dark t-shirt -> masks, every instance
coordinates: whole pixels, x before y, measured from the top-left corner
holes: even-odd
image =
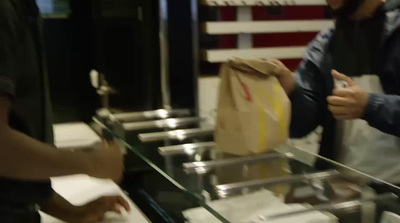
[[[0,0],[0,91],[9,95],[13,102],[10,113],[9,120],[9,124],[12,128],[43,142],[52,143],[52,132],[50,118],[50,109],[47,91],[45,63],[42,48],[39,13],[36,4],[34,0]],[[51,186],[50,181],[38,182],[29,182],[0,178],[0,203],[35,204],[39,204],[48,199],[51,194]],[[4,149],[14,149],[12,148],[1,148]]]

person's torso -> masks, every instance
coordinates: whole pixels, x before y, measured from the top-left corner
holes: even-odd
[[[400,59],[400,8],[385,12],[383,8],[372,18],[361,22],[338,21],[327,46],[326,53],[329,55],[325,57],[326,63],[325,62],[324,76],[331,78],[330,70],[334,69],[351,77],[358,76],[365,74],[377,74],[382,82],[383,93],[400,95],[400,67],[398,66]],[[331,92],[331,89],[327,89],[327,92]]]
[[[36,6],[33,0],[2,0],[5,7],[9,7],[15,15],[17,21],[13,21],[13,27],[18,34],[18,38],[14,40],[15,42],[9,44],[17,44],[18,46],[16,54],[18,67],[15,76],[15,97],[10,111],[9,124],[12,128],[38,140],[44,142],[51,143],[52,137],[51,127],[49,119],[49,102],[47,99],[47,90],[45,73],[44,62],[40,37],[40,27],[38,14]],[[0,180],[0,204],[9,202],[18,203],[40,203],[49,198],[51,191],[50,181],[38,182],[28,182],[2,178]]]
[[[367,121],[360,119],[354,119],[356,120],[337,121],[337,141],[336,145],[339,151],[338,160],[341,163],[370,175],[389,182],[399,184],[400,182],[400,138],[389,134],[384,133],[368,125]],[[357,85],[364,90],[371,93],[384,93],[379,77],[376,75],[364,75],[352,78]]]
[[[46,122],[46,105],[46,90],[44,73],[42,49],[39,30],[40,22],[34,7],[25,4],[31,0],[20,1],[22,0],[5,0],[14,2],[15,13],[17,14],[18,21],[15,21],[15,28],[19,36],[17,40],[18,44],[18,57],[19,71],[15,79],[15,84],[16,88],[15,97],[10,114],[10,126],[32,137],[41,141],[48,142],[52,138],[48,136]]]
[[[376,44],[380,44],[378,50],[374,49],[377,54],[372,57],[368,57],[368,63],[375,63],[380,66],[363,66],[357,63],[356,68],[360,68],[355,76],[365,73],[377,73],[378,79],[381,85],[382,93],[400,95],[400,9],[396,9],[386,12],[383,28],[379,34],[382,39],[376,39]],[[321,84],[325,87],[326,96],[330,96],[334,86],[331,74],[331,69],[338,69],[335,65],[334,58],[341,55],[335,55],[334,51],[335,45],[333,44],[334,40],[335,30],[331,30],[324,35],[325,39],[321,49],[325,53],[318,66],[325,82]],[[334,146],[336,141],[337,123],[327,109],[328,108],[324,108],[325,115],[323,122],[324,131],[320,149],[320,155],[324,156],[331,159],[339,160],[339,148]],[[382,140],[378,140],[379,143],[371,146],[371,150],[381,149],[380,158],[373,161],[375,162],[382,162],[376,165],[384,165],[385,158],[388,158],[389,162],[396,153],[389,153],[386,151],[392,151],[394,143],[400,151],[400,146],[399,141],[390,136],[386,145]],[[375,132],[375,138],[383,138],[379,131],[368,126],[370,132]],[[322,169],[327,167],[323,164],[319,163],[317,167]],[[353,62],[361,63],[366,62],[355,59]],[[361,149],[360,152],[369,153],[367,149]],[[363,46],[358,45],[358,47],[368,48],[368,44]],[[393,168],[398,167],[392,161]],[[394,158],[400,159],[400,154]],[[390,170],[386,175],[391,175]],[[397,172],[400,176],[400,171]],[[354,69],[356,73],[358,70]],[[346,72],[338,70],[341,72]]]

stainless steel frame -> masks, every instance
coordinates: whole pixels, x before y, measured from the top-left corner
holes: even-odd
[[[181,117],[190,116],[192,112],[188,109],[176,109],[168,110],[164,109],[160,109],[158,110],[149,111],[135,112],[131,112],[123,113],[111,114],[109,115],[109,119],[116,122],[120,122],[122,123],[126,122],[143,121],[155,119],[163,119],[173,117]]]
[[[326,204],[316,205],[309,209],[305,210],[295,211],[291,212],[287,212],[271,216],[260,216],[260,219],[264,221],[271,221],[271,220],[295,215],[302,214],[315,211],[324,211],[329,212],[341,210],[346,210],[355,208],[369,202],[377,202],[388,201],[398,199],[398,198],[399,197],[392,193],[385,193],[387,194],[378,195],[374,197],[371,198],[355,200],[344,202],[333,204]]]
[[[293,157],[293,153],[282,153],[284,154],[277,153],[273,153],[271,154],[266,154],[247,157],[243,157],[230,159],[218,160],[200,162],[184,163],[183,166],[185,172],[188,173],[205,174],[217,168],[230,166],[237,165],[249,164],[253,163],[262,162],[278,159],[289,159]]]
[[[199,150],[210,150],[215,148],[216,143],[214,142],[202,142],[200,143],[194,143],[186,144],[171,146],[159,147],[159,153],[163,156],[182,155],[192,155],[195,153]]]
[[[229,194],[239,192],[243,189],[252,189],[269,186],[281,184],[286,184],[298,182],[306,180],[323,180],[337,177],[341,176],[339,172],[335,170],[331,170],[329,171],[321,172],[306,174],[301,174],[278,178],[266,179],[256,180],[236,183],[220,185],[215,186],[217,194],[221,197],[225,197]]]
[[[200,123],[203,119],[199,117],[190,117],[188,118],[175,118],[159,120],[149,121],[137,122],[123,123],[122,125],[124,129],[124,130],[129,131],[139,130],[152,129],[164,128],[171,129],[175,129],[179,127],[183,127],[192,124]]]
[[[177,130],[162,132],[149,133],[139,134],[138,137],[142,142],[154,142],[168,140],[177,140],[182,141],[189,138],[199,137],[206,136],[212,136],[214,132],[214,129],[209,129],[197,128],[195,129],[185,129]]]

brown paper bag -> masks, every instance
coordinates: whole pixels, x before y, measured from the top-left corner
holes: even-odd
[[[276,78],[267,74],[276,67],[275,66],[262,60],[247,60],[235,59],[223,64],[220,72],[221,80],[219,100],[217,115],[217,126],[215,137],[217,148],[224,153],[217,158],[222,159],[271,152],[275,146],[285,143],[288,136],[288,131],[290,120],[291,105],[289,100]],[[274,160],[266,162],[247,165],[231,166],[228,168],[217,169],[216,174],[218,178],[218,183],[222,184],[253,180],[276,178],[287,176],[289,173],[284,170],[289,168],[286,160]],[[285,196],[289,190],[289,185],[277,185],[267,189],[276,193],[276,195]]]
[[[221,81],[217,117],[217,126],[215,137],[218,149],[224,152],[237,155],[249,155],[263,153],[270,151],[275,147],[286,142],[289,128],[291,111],[291,104],[286,94],[276,78],[267,74],[276,66],[263,60],[254,60],[234,59],[222,65],[220,73]]]

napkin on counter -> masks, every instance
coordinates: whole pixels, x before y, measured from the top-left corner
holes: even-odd
[[[333,215],[329,213],[325,213],[318,211],[307,212],[294,215],[289,215],[286,217],[272,219],[268,219],[268,216],[270,216],[296,211],[308,210],[309,209],[308,205],[296,204],[292,204],[281,207],[274,207],[268,210],[264,210],[261,214],[266,220],[259,217],[260,215],[241,221],[244,223],[298,223],[339,223],[338,218]]]
[[[55,142],[56,147],[60,149],[87,149],[100,148],[102,141],[100,137],[85,123],[64,123],[62,124],[57,124],[53,125]]]
[[[290,211],[294,211],[306,209],[307,207],[299,204],[291,205],[284,204],[282,201],[271,192],[267,190],[263,190],[253,193],[211,202],[207,204],[227,220],[236,223],[259,223],[263,222],[260,215],[265,216],[269,216]],[[329,214],[325,214],[317,211],[296,215],[286,218],[281,218],[268,221],[263,221],[270,223],[287,223],[291,222],[302,223],[336,223],[338,222],[337,218]],[[198,208],[190,209],[182,212],[188,223],[218,223],[222,222],[202,207]]]
[[[242,219],[247,216],[251,216],[257,213],[261,213],[261,211],[274,206],[286,206],[280,199],[273,195],[270,191],[266,190],[262,190],[257,192],[245,195],[224,199],[210,202],[208,205],[215,210],[225,218],[229,220],[238,219]],[[183,212],[184,217],[191,223],[219,223],[221,222],[210,213],[202,207],[190,209]]]
[[[132,210],[126,214],[120,215],[113,213],[107,213],[103,222],[101,223],[148,223],[150,222],[140,210],[113,181],[93,178],[86,175],[74,175],[70,176],[51,178],[53,189],[68,201],[75,205],[81,205],[94,200],[102,196],[112,195],[121,195],[127,200]],[[42,223],[65,223],[44,213],[40,213],[42,218]]]

